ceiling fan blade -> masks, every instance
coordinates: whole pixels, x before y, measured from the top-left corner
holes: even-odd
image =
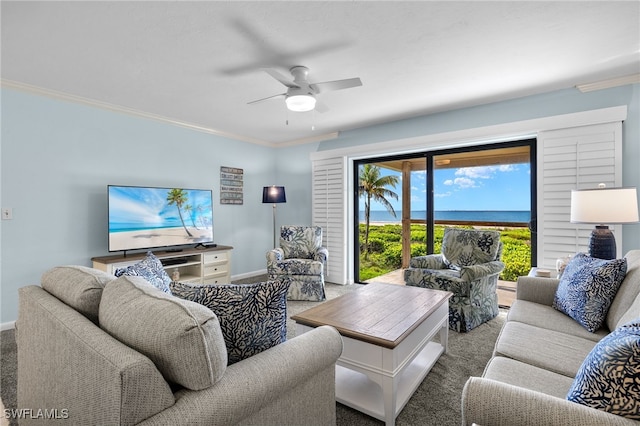
[[[339,90],[360,86],[362,86],[361,78],[350,78],[352,79],[347,79],[332,81],[316,83],[310,84],[310,87],[317,93],[323,93],[323,92]]]
[[[248,104],[253,104],[281,97],[285,97],[286,95],[286,93],[282,93],[282,94],[273,95],[268,97],[248,102]]]
[[[289,77],[287,77],[275,70],[270,68],[265,68],[264,71],[266,72],[274,78],[285,86],[289,88],[299,88],[300,86],[293,82],[293,80]]]

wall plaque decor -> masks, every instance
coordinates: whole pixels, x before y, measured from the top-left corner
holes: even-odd
[[[239,205],[243,204],[243,169],[230,167],[220,167],[220,204],[232,204]]]

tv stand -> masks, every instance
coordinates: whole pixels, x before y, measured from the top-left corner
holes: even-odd
[[[181,248],[171,248],[164,250],[168,253],[174,253],[181,252],[184,250]]]
[[[170,277],[174,271],[178,272],[181,278],[177,281],[199,284],[222,284],[231,283],[231,254],[233,247],[218,245],[209,245],[204,247],[195,248],[185,248],[178,252],[169,250],[153,251],[154,255],[159,258]],[[97,257],[92,258],[94,268],[104,271],[110,274],[114,274],[116,269],[125,268],[138,262],[146,257],[146,252],[132,254]]]
[[[213,243],[199,243],[195,245],[194,249],[204,249],[213,248],[217,247],[217,244]]]

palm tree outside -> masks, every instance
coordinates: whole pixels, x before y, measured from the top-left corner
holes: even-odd
[[[167,201],[169,205],[175,204],[177,207],[180,219],[183,227],[188,236],[192,238],[192,235],[187,228],[184,221],[182,214],[181,207],[187,203],[188,199],[188,195],[185,190],[179,189],[171,189],[167,196]]]
[[[387,187],[395,188],[399,181],[399,177],[391,175],[385,176],[381,176],[380,167],[370,164],[366,164],[360,169],[359,176],[359,196],[364,198],[365,230],[365,240],[364,249],[365,259],[368,259],[369,247],[370,211],[372,200],[378,202],[384,206],[391,215],[395,218],[396,214],[394,209],[388,198],[392,198],[398,201],[398,195]]]

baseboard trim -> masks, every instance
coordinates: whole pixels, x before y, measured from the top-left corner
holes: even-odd
[[[268,273],[266,269],[267,268],[259,270],[231,276],[231,280],[233,281],[240,280],[260,275],[264,275]]]
[[[15,321],[9,321],[11,322],[1,323],[0,326],[0,331],[10,330],[15,328]]]

